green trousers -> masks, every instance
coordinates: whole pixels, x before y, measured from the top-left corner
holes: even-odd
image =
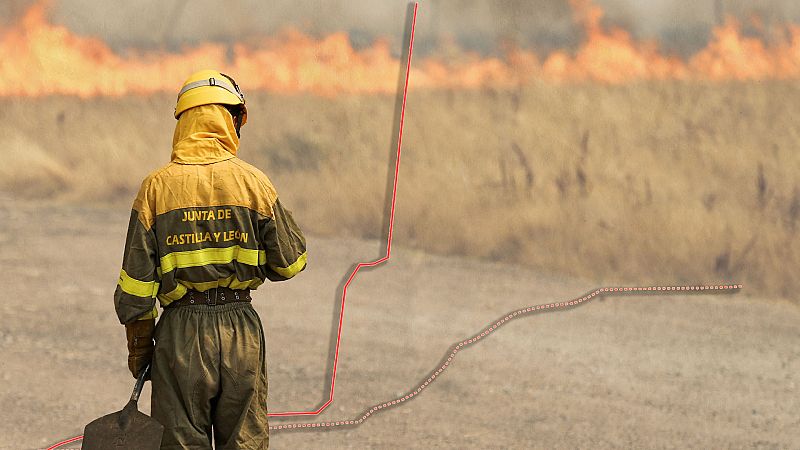
[[[156,327],[155,336],[156,343],[152,368],[152,416],[165,427],[161,449],[212,449],[212,439],[216,449],[267,449],[269,444],[268,419],[266,405],[268,389],[263,328],[258,315],[249,302],[214,306],[200,305],[183,306],[165,310]]]

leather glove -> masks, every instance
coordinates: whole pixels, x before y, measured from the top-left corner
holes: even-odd
[[[138,378],[142,370],[151,362],[154,350],[154,342],[153,338],[155,326],[155,319],[149,319],[145,320],[138,320],[125,324],[128,350],[128,367],[134,378]]]

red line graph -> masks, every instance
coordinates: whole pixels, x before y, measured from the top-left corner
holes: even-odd
[[[417,396],[437,378],[451,363],[459,351],[466,347],[474,344],[511,320],[533,313],[563,310],[579,306],[597,296],[606,295],[655,293],[660,294],[674,294],[696,292],[711,293],[721,290],[731,291],[741,289],[741,285],[696,286],[609,287],[600,288],[584,296],[570,301],[531,306],[510,312],[504,317],[491,324],[480,332],[451,346],[442,363],[438,368],[430,373],[429,377],[415,388],[394,399],[376,404],[354,419],[313,423],[293,423],[269,426],[269,431],[305,429],[309,428],[322,430],[347,426],[357,426],[379,411],[399,405]],[[292,411],[269,413],[269,417],[284,417],[318,415],[333,402],[346,299],[348,287],[362,267],[373,267],[390,259],[392,241],[404,120],[413,47],[418,3],[414,3],[414,7],[405,76],[399,130],[386,251],[385,256],[374,261],[358,263],[344,285],[342,293],[329,399],[315,411]],[[84,436],[76,436],[50,446],[47,450],[54,450],[61,446],[81,440]]]
[[[269,413],[269,417],[285,417],[311,415],[318,415],[323,411],[333,402],[341,339],[346,299],[348,287],[362,267],[372,267],[387,261],[390,257],[393,233],[399,170],[401,154],[404,119],[413,48],[418,3],[414,3],[414,7],[406,68],[400,119],[398,140],[391,204],[386,252],[385,256],[375,261],[358,263],[345,283],[342,293],[334,358],[330,387],[330,392],[328,400],[316,410],[308,411],[293,411]]]

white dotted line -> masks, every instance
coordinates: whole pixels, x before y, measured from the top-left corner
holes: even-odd
[[[375,405],[368,410],[360,417],[351,420],[310,423],[294,423],[268,426],[270,430],[281,430],[311,428],[331,428],[358,425],[362,423],[378,411],[400,404],[418,395],[446,369],[461,349],[476,342],[485,337],[509,321],[527,314],[549,310],[555,310],[577,306],[602,294],[609,293],[667,292],[674,293],[691,291],[699,292],[742,289],[742,284],[732,285],[665,286],[633,287],[610,287],[600,288],[582,297],[565,302],[557,302],[527,307],[509,313],[504,317],[475,335],[455,345],[443,364],[415,389],[398,398]]]

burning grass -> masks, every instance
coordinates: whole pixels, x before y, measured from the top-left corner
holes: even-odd
[[[354,48],[347,33],[337,32],[318,38],[290,28],[271,36],[255,37],[230,45],[214,42],[204,42],[175,54],[161,50],[135,50],[118,53],[97,37],[79,35],[66,27],[50,23],[47,1],[33,3],[18,21],[0,29],[0,60],[15,63],[0,65],[0,97],[67,95],[82,97],[144,95],[173,92],[186,75],[204,67],[213,67],[234,75],[246,91],[258,90],[283,94],[311,93],[326,96],[341,94],[393,94],[400,61],[393,53],[387,37],[379,38],[363,49]],[[417,56],[411,71],[416,87],[431,89],[477,89],[489,87],[511,88],[539,81],[568,84],[590,82],[621,84],[661,80],[704,81],[730,81],[795,80],[800,78],[800,26],[787,22],[759,28],[755,35],[743,32],[743,26],[732,17],[712,30],[711,38],[705,47],[685,60],[660,50],[658,42],[640,41],[624,29],[603,24],[604,10],[591,0],[570,0],[573,20],[583,31],[583,39],[577,48],[557,49],[546,55],[510,42],[497,42],[495,54],[483,55],[448,43],[445,37],[437,50]]]
[[[791,298],[798,285],[794,272],[800,261],[799,139],[800,87],[790,82],[706,84],[676,81],[618,86],[537,84],[515,91],[412,91],[409,100],[395,239],[399,244],[447,254],[455,254],[520,263],[550,271],[588,277],[599,282],[627,284],[742,281],[749,288]],[[317,235],[379,237],[384,231],[385,203],[392,151],[393,98],[388,96],[341,96],[333,98],[260,94],[250,97],[251,122],[244,129],[241,156],[266,170],[304,228]],[[126,209],[145,174],[168,161],[172,132],[171,95],[136,98],[78,100],[67,97],[0,100],[0,133],[6,137],[6,157],[0,169],[0,189],[9,196],[86,204],[111,202]]]

